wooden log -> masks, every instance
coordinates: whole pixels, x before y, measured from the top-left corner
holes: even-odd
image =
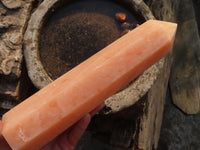
[[[0,109],[9,109],[16,105],[18,103],[19,99],[20,83],[21,72],[22,56],[23,58],[22,52],[22,48],[23,34],[26,27],[27,20],[28,20],[31,9],[31,1],[26,1],[18,0],[14,1],[10,0],[2,0],[0,4],[0,59]]]
[[[167,55],[169,56],[165,58],[165,67],[162,69],[159,77],[154,84],[150,90],[147,95],[145,113],[141,116],[139,124],[138,133],[138,140],[137,147],[132,149],[137,149],[137,148],[141,149],[149,150],[152,149],[156,149],[158,145],[159,138],[161,125],[162,123],[162,116],[164,108],[164,106],[166,91],[168,84],[169,75],[170,71],[171,63],[172,62],[171,55]]]
[[[161,70],[160,71],[160,75],[150,90],[147,95],[146,106],[146,111],[140,119],[140,122],[138,126],[138,142],[133,149],[142,149],[146,150],[157,149],[158,145],[159,138],[161,125],[162,123],[162,118],[164,107],[165,98],[168,84],[169,77],[172,61],[172,55],[170,54],[165,58],[164,65],[165,67]],[[176,16],[179,5],[179,0],[173,0],[175,1],[167,0],[163,0],[159,1],[153,0],[147,3],[150,7],[153,13],[157,19],[175,22],[176,20]]]
[[[197,114],[200,110],[200,41],[198,32],[198,28],[197,24],[194,10],[193,6],[192,1],[188,0],[183,0],[182,2],[181,0],[179,19],[178,21],[179,23],[178,31],[175,50],[173,56],[174,54],[174,60],[171,74],[170,85],[170,89],[173,101],[174,104],[187,114]]]

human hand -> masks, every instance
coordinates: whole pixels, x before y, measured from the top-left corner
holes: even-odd
[[[103,106],[105,105],[101,104],[91,112],[87,114],[81,119],[71,127],[64,132],[42,148],[41,150],[74,150],[75,147],[78,141],[81,137],[85,131],[90,122],[92,117],[99,111],[103,108]],[[1,134],[0,136],[0,149],[3,150],[11,150],[11,149]],[[1,121],[0,122],[0,132],[1,130],[3,125]]]

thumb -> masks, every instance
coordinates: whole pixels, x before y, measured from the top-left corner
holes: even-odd
[[[3,150],[11,150],[10,146],[8,144],[4,138],[1,133],[3,126],[3,124],[1,120],[0,123],[0,149]]]

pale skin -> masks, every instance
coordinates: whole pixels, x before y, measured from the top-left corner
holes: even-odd
[[[92,117],[99,111],[103,108],[103,103],[96,108],[94,110],[87,114],[81,119],[71,127],[64,132],[42,148],[41,150],[74,150],[75,147],[78,141],[81,137],[85,131],[90,122]],[[3,137],[3,136],[0,135],[0,149],[3,150],[12,150],[7,143]],[[2,122],[0,120],[0,132],[3,126]]]

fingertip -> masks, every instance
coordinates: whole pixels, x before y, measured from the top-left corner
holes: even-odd
[[[3,124],[1,120],[0,121],[0,133],[1,133],[3,126]]]
[[[2,131],[3,127],[3,123],[0,119],[0,137],[2,137]]]
[[[91,120],[91,115],[89,113],[85,115],[78,123],[83,125],[86,126],[88,125]]]
[[[0,119],[0,149],[3,150],[11,150],[10,146],[8,144],[4,138],[2,134],[3,124],[3,123]]]
[[[105,107],[105,103],[101,103],[99,106],[100,110],[104,107]]]
[[[90,122],[91,118],[91,115],[90,114],[86,114],[84,117],[75,124],[68,135],[68,141],[71,146],[75,146],[78,141],[81,137],[85,131]]]
[[[102,104],[101,104],[93,110],[90,112],[91,117],[92,117],[100,111],[105,105],[103,102]]]

